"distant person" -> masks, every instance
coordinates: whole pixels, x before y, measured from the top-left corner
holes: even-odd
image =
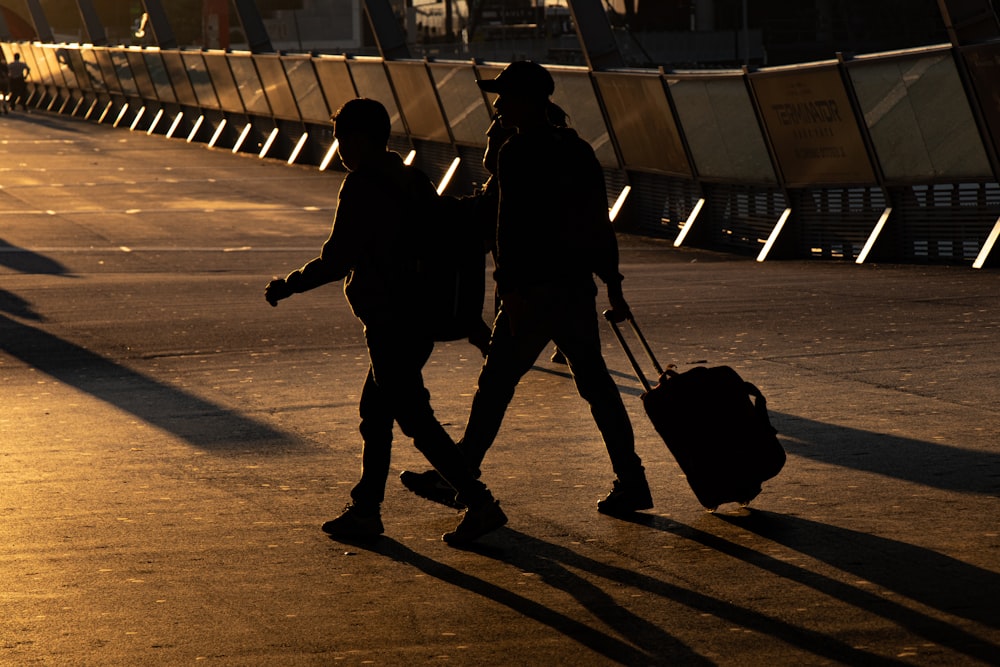
[[[653,506],[642,462],[635,452],[633,430],[625,405],[602,357],[594,273],[606,284],[612,319],[623,320],[630,312],[621,287],[617,241],[609,218],[602,169],[591,147],[571,129],[555,127],[546,114],[554,83],[547,70],[532,61],[510,63],[495,79],[478,81],[484,91],[499,94],[494,106],[502,127],[517,129],[499,151],[497,170],[499,200],[496,243],[496,281],[501,304],[463,438],[459,444],[471,467],[478,469],[496,437],[518,382],[552,340],[566,357],[579,393],[588,402],[605,444],[616,476],[609,494],[597,504],[600,513],[624,515]],[[447,504],[454,495],[436,472],[406,472],[402,483],[421,496]]]
[[[14,109],[19,101],[24,111],[28,110],[26,103],[28,99],[27,86],[26,80],[31,71],[29,67],[21,61],[21,55],[17,52],[14,56],[14,60],[7,65],[9,79],[10,95],[10,106]]]
[[[0,112],[5,115],[9,114],[10,106],[8,99],[10,92],[8,66],[0,55]]]
[[[413,219],[438,198],[434,186],[422,171],[405,165],[398,154],[387,149],[391,122],[383,105],[369,98],[348,101],[333,117],[341,159],[348,172],[341,186],[332,230],[318,257],[284,277],[271,280],[265,288],[265,298],[273,305],[293,294],[345,279],[345,294],[356,316],[363,322],[370,363],[359,406],[363,447],[361,480],[351,490],[351,502],[339,516],[323,524],[324,532],[341,539],[371,539],[384,532],[380,510],[389,471],[394,421],[440,474],[457,493],[457,501],[468,508],[456,529],[442,537],[451,544],[466,544],[505,524],[507,518],[485,485],[474,476],[456,445],[434,415],[421,370],[433,351],[434,340],[420,311],[421,302],[413,252],[420,229]]]

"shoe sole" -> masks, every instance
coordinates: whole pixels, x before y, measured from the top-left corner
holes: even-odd
[[[502,527],[508,523],[508,519],[506,515],[501,512],[501,517],[493,524],[488,527],[478,530],[473,534],[460,534],[456,531],[445,533],[442,537],[443,541],[452,546],[459,546],[468,545],[474,542],[480,538]]]
[[[454,490],[450,486],[446,489],[439,486],[435,486],[433,491],[428,491],[426,487],[417,484],[413,484],[411,476],[407,475],[405,470],[400,476],[400,480],[404,487],[416,495],[430,501],[458,510],[466,509],[465,505],[460,503],[454,499]],[[412,477],[416,477],[416,472]]]
[[[617,507],[613,508],[603,507],[598,503],[598,512],[610,516],[625,516],[645,510],[653,509],[653,504],[651,503],[647,505],[630,507]]]

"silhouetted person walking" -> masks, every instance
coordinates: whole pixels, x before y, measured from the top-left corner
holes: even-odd
[[[545,113],[555,84],[547,71],[535,62],[521,61],[510,64],[496,79],[478,81],[482,90],[499,94],[494,106],[501,124],[518,130],[499,150],[497,173],[499,197],[496,246],[496,281],[501,304],[463,438],[459,444],[471,467],[478,468],[496,437],[518,382],[552,340],[565,355],[579,392],[588,403],[606,445],[616,477],[611,491],[597,506],[604,514],[621,515],[653,507],[641,459],[635,454],[633,429],[619,392],[602,357],[594,273],[606,284],[613,319],[623,320],[630,311],[621,289],[617,241],[609,219],[603,173],[592,148],[571,129],[554,127]],[[447,504],[450,494],[436,472],[415,473],[403,472],[403,484],[420,495]]]
[[[9,74],[7,64],[3,59],[2,55],[0,55],[0,113],[5,115],[9,113],[10,105],[8,101],[8,96],[10,92],[9,79]]]
[[[346,278],[345,294],[356,316],[363,322],[370,363],[359,406],[363,444],[362,478],[351,491],[352,501],[340,516],[325,523],[322,530],[337,538],[372,538],[384,532],[380,514],[389,469],[394,421],[457,492],[457,501],[469,508],[456,529],[442,537],[451,544],[467,543],[505,524],[507,519],[488,489],[473,474],[450,436],[435,418],[421,370],[433,351],[434,339],[420,313],[419,264],[413,253],[419,242],[420,225],[413,223],[423,210],[431,210],[438,197],[426,174],[405,165],[399,155],[386,149],[391,123],[384,107],[377,101],[357,98],[345,104],[335,115],[335,133],[342,162],[349,172],[340,189],[333,229],[319,256],[286,277],[269,281],[264,295],[272,305],[289,296]]]
[[[11,95],[10,100],[10,107],[14,109],[19,101],[24,111],[28,111],[26,103],[28,98],[26,80],[30,73],[30,68],[22,61],[19,52],[14,55],[14,60],[7,65]]]

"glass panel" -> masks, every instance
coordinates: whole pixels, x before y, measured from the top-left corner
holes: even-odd
[[[392,126],[392,133],[405,136],[405,129],[381,59],[370,59],[358,58],[347,61],[352,74],[359,96],[376,100],[382,103],[389,113]]]
[[[108,92],[108,86],[104,79],[104,72],[99,62],[96,50],[92,49],[81,49],[80,55],[85,67],[87,73],[87,77],[91,84],[91,90],[98,93]]]
[[[248,113],[255,115],[271,117],[271,111],[253,61],[249,54],[231,54],[228,58],[228,62],[238,87],[241,99]]]
[[[323,91],[328,107],[333,115],[343,104],[357,96],[347,66],[346,57],[325,57],[321,56],[313,59],[313,63]]]
[[[142,52],[137,50],[129,50],[126,53],[140,96],[144,99],[150,101],[157,101],[158,99],[155,88],[146,67]]]
[[[963,55],[970,71],[980,108],[982,112],[993,141],[994,150],[1000,156],[1000,98],[997,91],[997,83],[1000,79],[1000,43],[994,42],[974,47],[963,49]]]
[[[3,55],[6,62],[8,63],[13,61],[13,51],[10,44],[6,42],[0,42],[0,50],[2,50]]]
[[[41,44],[32,44],[29,48],[35,63],[32,72],[32,77],[35,81],[48,85],[60,85],[59,81],[52,73],[47,60],[46,50]]]
[[[77,85],[80,90],[93,91],[93,85],[88,75],[86,63],[84,61],[82,51],[77,48],[68,48],[66,51],[67,59],[70,67],[76,80]]]
[[[195,107],[199,105],[196,97],[183,60],[180,52],[174,51],[161,51],[161,55],[168,74],[173,84],[175,94],[179,103],[183,105]]]
[[[388,62],[387,65],[411,135],[416,138],[443,143],[451,143],[446,124],[436,97],[435,90],[425,64],[421,62]]]
[[[50,69],[54,74],[58,85],[71,89],[78,89],[79,85],[76,80],[69,54],[69,49],[62,47],[49,47],[45,49],[46,56]]]
[[[219,109],[220,105],[217,97],[203,57],[200,52],[183,52],[182,56],[187,74],[195,93],[199,106],[210,109]]]
[[[808,68],[798,68],[776,72],[764,71],[750,75],[749,79],[757,97],[762,118],[771,141],[779,167],[788,186],[845,185],[875,184],[875,176],[838,67],[834,65]]]
[[[564,109],[568,115],[569,125],[577,131],[582,138],[589,142],[594,149],[598,159],[603,166],[615,168],[620,167],[611,142],[609,133],[590,78],[587,70],[564,70],[549,68],[555,82],[555,91],[551,100]]]
[[[476,84],[476,73],[472,66],[465,64],[452,65],[431,63],[430,70],[442,105],[456,143],[485,148],[486,141],[485,132],[489,125],[492,114],[490,109],[486,104],[482,93]]]
[[[31,44],[24,44],[21,49],[22,60],[30,69],[30,73],[27,81],[46,84],[50,83],[49,78],[48,68],[44,63],[44,57],[41,65],[37,62],[35,50]]]
[[[205,64],[218,97],[222,109],[227,112],[241,114],[245,113],[239,91],[228,63],[229,58],[226,54],[219,52],[204,53]]]
[[[595,76],[625,167],[651,170],[690,177],[691,172],[681,139],[672,114],[662,80],[659,75],[615,74],[597,74]]]
[[[323,124],[328,123],[331,115],[318,82],[310,57],[283,57],[281,60],[303,120]]]
[[[98,48],[94,50],[108,93],[122,93],[122,87],[118,80],[118,76],[110,54],[108,50],[103,48]]]
[[[279,118],[297,121],[301,120],[298,111],[294,98],[282,65],[278,56],[265,56],[255,55],[253,58],[264,86],[264,90],[271,107],[274,116]]]
[[[139,93],[125,52],[118,50],[111,50],[110,53],[112,62],[113,62],[123,94],[129,97],[138,97]]]
[[[682,130],[699,176],[709,179],[734,180],[741,182],[775,184],[777,180],[751,99],[742,75],[717,75],[713,76],[668,77],[669,90],[676,109]]]
[[[990,167],[963,88],[950,52],[943,51],[919,56],[851,62],[848,69],[886,180],[909,182],[943,177],[954,178],[991,178]]]
[[[143,54],[147,70],[154,86],[158,97],[162,102],[169,103],[173,103],[177,101],[167,71],[160,53],[158,50],[145,50]]]

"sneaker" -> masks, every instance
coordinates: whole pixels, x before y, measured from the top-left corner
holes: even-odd
[[[404,470],[400,475],[400,481],[410,491],[423,498],[457,509],[465,509],[465,506],[456,500],[456,490],[434,469],[419,473]]]
[[[602,500],[598,502],[598,512],[605,514],[615,516],[630,514],[640,510],[650,509],[654,506],[648,485],[643,481],[628,488],[616,479],[613,484],[611,492]]]
[[[497,501],[493,500],[486,504],[466,510],[461,521],[454,531],[445,533],[442,538],[448,544],[454,546],[462,546],[470,543],[490,532],[499,528],[506,524],[508,520]]]
[[[322,524],[322,531],[334,538],[359,539],[374,539],[383,533],[384,529],[379,510],[367,511],[359,508],[354,504],[349,504],[339,516]]]

